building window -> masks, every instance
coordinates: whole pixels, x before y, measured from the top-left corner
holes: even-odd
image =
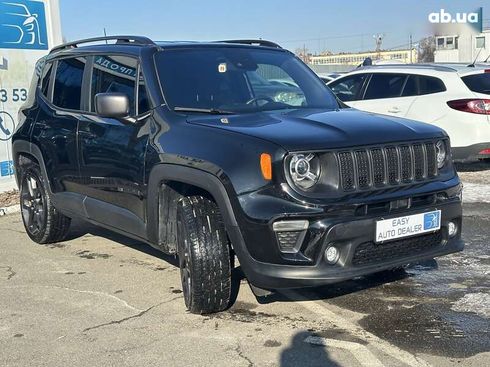
[[[476,48],[478,49],[485,48],[485,36],[478,36],[480,37],[476,37]]]
[[[445,38],[443,37],[439,37],[441,38],[437,38],[437,48],[439,49],[444,48],[445,44]]]
[[[451,49],[455,48],[454,47],[454,38],[450,37],[452,38],[447,37],[449,38],[446,38],[446,48]]]
[[[447,49],[449,50],[454,49],[458,49],[458,37],[456,36],[449,36],[445,37],[438,37],[437,40],[437,49]]]

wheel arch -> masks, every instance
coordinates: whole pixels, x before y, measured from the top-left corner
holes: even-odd
[[[27,164],[32,163],[39,165],[42,173],[47,180],[48,184],[47,189],[52,193],[50,180],[47,174],[46,168],[42,153],[38,146],[28,141],[22,140],[17,140],[12,143],[12,152],[13,160],[15,171],[15,177],[18,187],[20,184],[20,177],[21,167]]]
[[[224,185],[219,178],[207,172],[194,168],[162,163],[154,167],[150,174],[148,183],[147,216],[147,232],[149,242],[156,244],[165,251],[172,253],[174,247],[172,243],[161,243],[168,235],[168,241],[173,242],[176,229],[172,220],[176,220],[176,200],[183,195],[201,195],[206,196],[215,201],[220,211],[223,221],[228,232],[232,231],[238,227],[232,206],[227,192]],[[160,218],[162,215],[167,216],[171,220],[166,222],[162,227]],[[163,205],[167,202],[167,206]]]

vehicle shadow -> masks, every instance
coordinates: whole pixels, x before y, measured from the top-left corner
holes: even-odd
[[[162,252],[143,242],[125,236],[98,226],[92,224],[83,220],[73,219],[70,227],[70,231],[64,241],[68,241],[87,235],[95,236],[105,238],[149,255],[160,259],[174,266],[179,266],[177,257],[175,256],[167,255]]]
[[[294,302],[308,300],[328,300],[384,285],[406,279],[415,276],[411,269],[422,267],[425,271],[437,268],[437,263],[435,259],[410,265],[409,267],[392,270],[383,271],[361,277],[356,278],[329,285],[324,286],[296,289],[292,292],[284,291],[278,291],[265,297],[256,297],[258,302],[262,304],[266,304],[276,302]]]
[[[329,356],[325,347],[321,345],[315,345],[305,342],[308,337],[312,337],[310,333],[305,331],[294,334],[294,335],[289,346],[282,351],[280,357],[279,366],[284,367],[294,367],[298,366],[307,367],[314,367],[318,366],[327,367],[341,367],[338,363],[333,361]]]

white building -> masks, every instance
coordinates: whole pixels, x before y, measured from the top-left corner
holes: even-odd
[[[311,56],[309,62],[313,65],[345,65],[356,66],[362,64],[366,58],[370,58],[374,61],[378,61],[380,63],[384,63],[388,62],[393,63],[413,63],[417,62],[417,53],[416,49],[402,49],[400,50],[389,50],[373,51],[354,53],[343,53]]]
[[[434,56],[434,62],[453,62],[470,63],[474,61],[481,62],[487,59],[490,61],[490,28],[480,33],[475,34],[470,32],[462,32],[459,34],[452,34],[436,36],[436,48]]]

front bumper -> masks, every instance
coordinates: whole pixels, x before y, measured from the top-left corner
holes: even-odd
[[[310,226],[308,232],[318,233],[318,242],[308,254],[313,261],[311,265],[291,264],[283,264],[263,262],[254,259],[248,251],[238,226],[229,233],[236,253],[245,274],[250,282],[255,286],[266,289],[295,288],[323,285],[337,282],[422,260],[444,255],[462,250],[464,246],[461,236],[462,214],[461,202],[458,197],[445,202],[398,212],[387,215],[375,215],[360,217],[346,217],[333,224],[329,217],[322,218],[314,217],[310,219]],[[390,218],[432,211],[441,209],[441,228],[437,233],[415,236],[407,239],[395,240],[384,244],[374,245],[373,240],[375,236],[375,225],[377,220]],[[333,243],[340,251],[340,260],[334,265],[328,264],[324,259],[323,255],[326,248]],[[450,221],[455,222],[459,229],[457,235],[449,239],[447,226]]]

